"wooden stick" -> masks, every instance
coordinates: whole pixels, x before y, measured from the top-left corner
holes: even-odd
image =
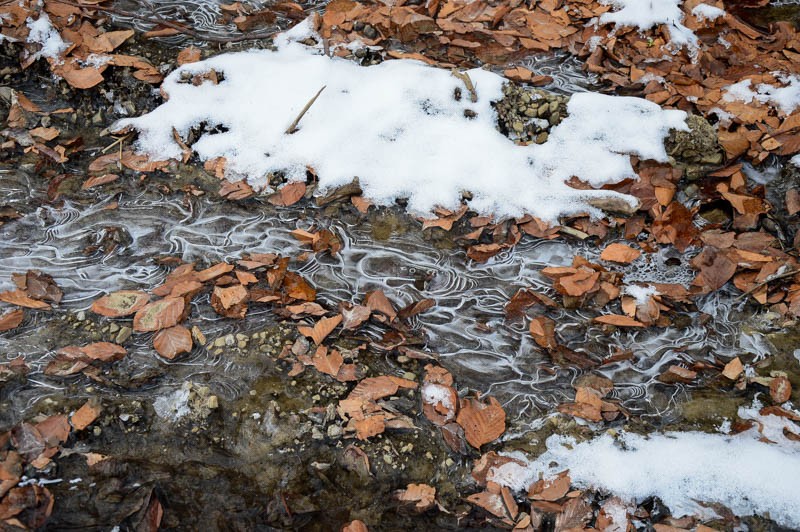
[[[297,126],[302,118],[317,99],[326,87],[327,86],[323,86],[308,102],[303,108],[300,112],[296,118],[285,132],[285,134],[293,134],[298,130]]]
[[[755,292],[755,291],[773,281],[781,279],[792,276],[798,273],[800,273],[800,269],[796,269],[785,272],[779,275],[773,275],[769,277],[763,281],[757,284],[753,287],[737,297],[735,301],[738,301],[746,297]]]

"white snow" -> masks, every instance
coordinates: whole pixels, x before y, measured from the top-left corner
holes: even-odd
[[[738,412],[739,419],[756,421],[750,430],[733,436],[695,432],[672,432],[645,436],[624,432],[616,439],[607,433],[586,442],[576,443],[574,439],[558,435],[551,436],[547,441],[547,451],[531,462],[520,453],[509,454],[526,465],[512,462],[491,470],[487,478],[515,490],[524,490],[542,475],[549,477],[568,469],[574,485],[604,490],[625,500],[640,501],[651,496],[659,496],[676,517],[701,514],[705,511],[697,502],[716,502],[728,507],[737,515],[767,515],[782,525],[795,528],[800,527],[800,507],[796,503],[800,485],[800,443],[784,437],[784,427],[797,435],[798,425],[787,419],[773,415],[761,415],[759,411],[763,405],[757,400],[749,407],[741,407]],[[724,433],[731,426],[728,421],[720,428]],[[788,403],[783,406],[798,414]],[[758,441],[764,437],[775,443]]]
[[[786,85],[779,87],[764,83],[758,85],[755,92],[752,87],[752,80],[746,79],[726,87],[722,100],[730,102],[737,100],[750,104],[754,99],[763,104],[768,104],[788,115],[800,107],[800,76],[778,74],[778,79]]]
[[[202,123],[225,126],[226,132],[204,135],[192,147],[202,160],[225,156],[227,176],[233,180],[244,178],[257,189],[265,189],[268,172],[285,171],[290,180],[305,180],[307,165],[315,169],[322,192],[351,182],[356,175],[366,197],[381,205],[390,205],[398,198],[408,198],[408,209],[417,214],[427,214],[435,207],[458,208],[464,191],[472,192],[471,209],[504,217],[529,213],[551,222],[560,215],[581,212],[600,213],[585,202],[590,198],[615,196],[635,205],[635,199],[606,191],[573,189],[564,183],[574,175],[596,187],[635,177],[628,155],[660,161],[668,160],[662,141],[671,129],[687,130],[683,111],[665,110],[645,99],[585,93],[573,95],[568,105],[569,116],[552,131],[545,145],[518,146],[495,130],[496,114],[490,102],[501,99],[504,78],[479,68],[467,72],[477,91],[478,101],[473,104],[463,82],[446,70],[434,68],[417,61],[392,60],[368,67],[325,56],[284,36],[277,40],[278,51],[258,50],[226,54],[180,67],[166,78],[162,88],[169,100],[147,115],[117,121],[115,129],[131,127],[140,131],[137,149],[156,159],[180,158],[182,148],[173,140],[173,128],[183,136]],[[208,81],[197,87],[180,79],[204,73],[211,69],[224,73],[225,80],[216,85]],[[312,96],[324,85],[325,89],[300,122],[298,131],[290,136],[284,132]],[[474,120],[463,116],[466,109],[478,113]],[[452,97],[457,87],[463,93],[460,102]]]
[[[427,404],[435,406],[440,403],[441,403],[444,408],[450,411],[446,417],[448,419],[454,417],[455,411],[455,405],[453,404],[449,388],[443,385],[432,383],[425,383],[422,388],[421,392],[423,402]]]
[[[798,154],[791,158],[790,161],[792,164],[798,167],[800,167],[800,154]],[[800,358],[797,359],[800,360]]]
[[[703,20],[713,21],[721,17],[724,17],[726,13],[723,9],[707,4],[699,4],[691,10],[692,15],[702,21]]]
[[[42,11],[39,15],[38,19],[34,20],[30,18],[26,21],[28,28],[30,29],[27,41],[31,43],[36,43],[41,45],[41,50],[34,55],[36,59],[43,57],[55,60],[59,60],[60,56],[69,46],[62,38],[60,34],[52,24],[47,14]]]
[[[637,306],[641,306],[646,305],[651,297],[659,293],[655,287],[651,285],[644,286],[642,285],[625,285],[623,288],[623,293],[634,298]]]
[[[613,24],[617,26],[636,27],[642,32],[659,25],[665,25],[668,30],[671,43],[679,48],[685,46],[691,51],[698,48],[698,40],[695,34],[683,24],[684,14],[680,7],[683,0],[600,0],[601,4],[614,6],[615,11],[602,14],[599,19],[600,24]]]

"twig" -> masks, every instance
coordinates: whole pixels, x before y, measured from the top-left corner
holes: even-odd
[[[120,137],[116,137],[116,140],[101,150],[101,153],[105,153],[112,148],[118,144],[122,145],[126,139],[132,135],[132,133],[128,133]]]
[[[468,74],[464,72],[461,72],[455,68],[451,69],[451,74],[461,80],[465,85],[470,94],[472,103],[476,103],[478,101],[478,97],[474,85],[471,80]]]
[[[164,26],[203,41],[221,43],[231,43],[268,38],[278,32],[275,31],[264,34],[247,34],[229,37],[219,37],[199,32],[190,27],[158,17],[159,18],[152,18],[127,11],[109,7],[105,7],[97,5],[87,5],[74,2],[67,0],[53,0],[51,1],[78,8],[99,11],[131,18],[159,26]]]
[[[796,274],[800,273],[800,269],[796,269],[777,275],[770,276],[766,279],[758,283],[754,286],[739,296],[737,297],[735,301],[738,301],[748,296],[769,283],[777,280],[792,276]]]
[[[327,86],[323,86],[308,102],[303,108],[300,112],[296,118],[285,132],[285,134],[293,134],[298,130],[297,126],[302,118]]]

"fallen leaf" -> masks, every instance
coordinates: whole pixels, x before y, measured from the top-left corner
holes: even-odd
[[[343,363],[343,358],[341,354],[338,350],[334,349],[328,355],[328,349],[324,346],[319,345],[314,355],[311,360],[316,369],[321,372],[336,378]]]
[[[353,330],[359,327],[370,318],[371,314],[369,307],[361,305],[352,305],[350,306],[340,305],[340,311],[343,319],[342,322],[342,328],[346,330]]]
[[[147,304],[137,311],[134,317],[133,324],[134,331],[141,332],[151,332],[170,327],[178,324],[182,320],[185,309],[185,302],[183,298],[173,298],[170,297]]]
[[[612,314],[604,315],[593,318],[594,322],[623,327],[645,327],[645,324],[627,316]]]
[[[320,345],[325,338],[331,333],[342,320],[342,315],[337,315],[332,317],[320,319],[313,327],[303,326],[298,326],[298,331],[305,336],[310,337],[314,340],[315,344]]]
[[[0,332],[4,332],[16,328],[21,324],[24,318],[24,311],[21,309],[14,309],[6,312],[0,316]]]
[[[413,503],[414,507],[417,512],[423,512],[433,507],[435,503],[436,488],[425,484],[414,484],[412,483],[407,485],[406,489],[397,491],[394,496],[400,501],[408,503]]]
[[[185,353],[190,352],[193,346],[192,335],[190,331],[185,327],[180,324],[175,326],[163,329],[157,332],[153,339],[154,348],[159,355],[170,360],[174,359],[179,355]]]
[[[178,53],[176,60],[179,66],[186,64],[197,62],[201,59],[201,53],[200,49],[194,46],[190,46],[185,48]]]
[[[529,330],[535,341],[539,346],[548,349],[557,347],[558,343],[555,337],[555,322],[550,318],[543,316],[539,316],[532,319]]]
[[[150,297],[147,293],[140,291],[126,290],[109,293],[94,302],[91,307],[92,311],[102,316],[114,318],[127,316],[135,313],[146,305],[150,301]]]
[[[364,303],[371,311],[380,313],[386,316],[391,322],[396,318],[397,314],[392,304],[381,290],[376,290],[367,293],[364,298]]]
[[[0,301],[14,305],[27,308],[43,310],[50,310],[51,306],[44,302],[30,297],[22,290],[16,290],[12,291],[0,292]]]
[[[81,187],[82,190],[87,190],[91,188],[112,182],[118,179],[120,175],[107,173],[100,176],[90,177],[84,181]]]
[[[505,431],[505,412],[496,399],[489,397],[488,402],[482,402],[477,399],[469,398],[462,400],[456,421],[464,430],[466,439],[469,444],[478,449],[485,444],[495,440]]]
[[[268,199],[269,203],[278,206],[289,206],[295,204],[303,198],[307,190],[306,183],[299,181],[286,184]]]
[[[787,401],[791,398],[792,387],[790,382],[787,377],[780,376],[772,379],[769,386],[771,399],[776,403],[783,403]]]
[[[368,528],[362,521],[358,520],[354,520],[347,523],[342,527],[341,532],[369,532]]]
[[[533,483],[528,490],[528,497],[535,500],[556,501],[560,499],[566,495],[571,485],[571,480],[567,471],[563,471],[551,479],[541,479]]]
[[[640,251],[620,243],[612,243],[603,250],[600,256],[602,260],[610,261],[627,264],[632,262],[641,256],[641,252]]]
[[[737,380],[739,376],[740,376],[744,369],[743,365],[738,356],[726,364],[723,370],[722,375],[731,380]]]
[[[90,399],[71,416],[71,423],[75,430],[79,431],[84,429],[97,419],[101,411],[101,407],[98,400],[94,399]]]
[[[79,348],[81,354],[89,359],[104,362],[110,362],[118,360],[124,357],[127,353],[125,348],[117,344],[109,342],[95,342]],[[64,352],[65,349],[71,349],[69,348],[65,348],[57,352]]]
[[[692,383],[697,377],[697,372],[675,365],[671,365],[666,372],[659,375],[658,380],[666,384],[683,383]]]

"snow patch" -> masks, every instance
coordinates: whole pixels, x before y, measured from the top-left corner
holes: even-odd
[[[780,81],[786,84],[783,88],[764,83],[757,85],[755,92],[752,87],[752,82],[749,78],[724,88],[723,100],[730,102],[738,100],[746,103],[750,103],[755,100],[763,104],[768,104],[788,115],[800,107],[800,76],[777,74]]]
[[[62,38],[60,34],[52,24],[47,13],[41,12],[38,19],[34,20],[29,17],[26,22],[29,29],[28,42],[33,43],[40,44],[41,48],[35,55],[35,60],[42,57],[60,61],[60,56],[69,46]]]
[[[800,489],[800,444],[793,442],[777,445],[758,441],[759,434],[753,429],[747,433],[731,436],[693,432],[675,432],[645,436],[623,432],[617,439],[607,434],[586,442],[576,443],[573,439],[556,435],[547,439],[547,451],[526,467],[511,463],[492,470],[487,478],[514,489],[525,489],[542,474],[551,476],[567,468],[575,486],[602,489],[627,500],[642,500],[650,496],[659,496],[676,517],[698,513],[702,510],[696,501],[722,503],[738,515],[766,514],[783,526],[800,528],[800,507],[796,503],[796,495]]]
[[[726,15],[726,13],[723,9],[707,4],[699,4],[691,10],[692,15],[702,21],[703,20],[713,21]]]
[[[173,138],[173,127],[184,139],[198,125],[223,126],[227,131],[204,135],[192,146],[202,161],[225,156],[227,176],[233,180],[244,178],[257,189],[267,188],[267,173],[284,170],[289,180],[305,180],[307,165],[315,168],[322,192],[351,182],[357,175],[365,196],[380,205],[390,205],[398,198],[407,198],[410,212],[427,215],[434,207],[459,208],[464,190],[472,193],[471,209],[504,217],[529,213],[551,222],[561,215],[583,212],[601,214],[586,202],[592,198],[613,196],[635,204],[634,198],[607,191],[573,189],[564,183],[574,175],[595,187],[635,177],[629,155],[666,162],[663,140],[671,129],[688,130],[683,111],[665,110],[645,99],[585,93],[573,95],[568,105],[569,116],[550,132],[549,140],[542,145],[518,146],[498,132],[492,102],[501,99],[505,78],[479,68],[467,72],[477,91],[477,102],[472,102],[463,82],[449,72],[409,60],[392,60],[364,68],[344,59],[330,58],[285,37],[278,40],[278,51],[256,50],[220,55],[201,62],[184,65],[169,75],[162,86],[169,100],[147,115],[118,121],[113,128],[132,127],[140,132],[137,149],[156,159],[181,158],[181,148]],[[284,132],[313,95],[324,85],[325,89],[301,120],[298,132],[288,135]],[[196,87],[185,79],[211,70],[224,73],[224,80],[216,85],[208,81]],[[457,88],[463,94],[459,102],[453,97]],[[464,115],[467,109],[477,114],[474,119]]]
[[[169,420],[175,421],[190,413],[190,409],[188,403],[190,395],[191,383],[185,383],[181,388],[168,395],[159,397],[154,401],[153,406],[156,413],[159,417]]]
[[[684,14],[680,7],[682,0],[600,0],[600,4],[611,5],[617,11],[602,14],[599,19],[600,24],[613,24],[617,26],[636,27],[641,31],[645,31],[659,25],[665,25],[668,30],[671,43],[678,48],[686,46],[690,51],[698,49],[698,38],[690,29],[683,25]]]
[[[625,285],[623,288],[623,293],[634,298],[637,306],[643,306],[647,304],[651,297],[657,295],[659,292],[654,286],[650,285],[646,286],[636,285]]]

